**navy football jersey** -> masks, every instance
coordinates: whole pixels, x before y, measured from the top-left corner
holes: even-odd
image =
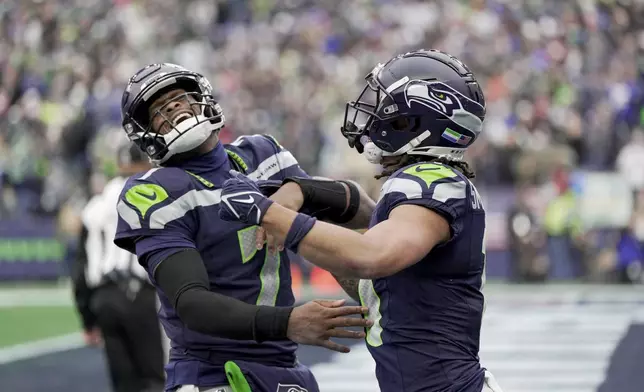
[[[209,276],[211,290],[252,304],[276,306],[293,306],[294,300],[291,285],[289,254],[282,252],[269,253],[266,248],[257,251],[255,244],[255,234],[258,227],[235,222],[222,222],[217,214],[222,182],[231,177],[230,170],[235,169],[256,180],[281,180],[287,176],[306,176],[293,156],[271,137],[262,135],[241,137],[226,147],[220,144],[208,154],[186,161],[178,166],[157,168],[130,178],[123,189],[117,207],[119,218],[115,244],[136,254],[140,261],[146,261],[145,269],[155,287],[154,271],[165,258],[181,249],[192,248],[200,252]],[[165,367],[168,377],[167,388],[188,384],[204,386],[224,384],[226,380],[222,367],[227,360],[245,360],[271,365],[294,365],[296,344],[288,340],[260,343],[219,338],[192,331],[181,322],[168,298],[158,289],[161,305],[159,317],[171,343],[170,363]]]
[[[419,262],[389,277],[360,281],[359,288],[361,303],[369,308],[369,317],[375,324],[367,330],[366,343],[376,362],[376,376],[383,392],[446,391],[482,391],[485,371],[479,364],[479,338],[484,305],[482,290],[485,280],[485,214],[480,197],[473,184],[460,172],[441,164],[423,163],[408,166],[397,171],[383,184],[380,197],[370,223],[371,227],[387,219],[392,209],[403,204],[413,204],[428,208],[438,213],[448,221],[451,229],[451,240],[436,247]]]

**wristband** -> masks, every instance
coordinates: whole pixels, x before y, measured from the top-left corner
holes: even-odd
[[[299,246],[299,244],[306,235],[310,232],[314,225],[317,219],[304,214],[298,213],[288,232],[284,243],[284,247],[296,253]]]

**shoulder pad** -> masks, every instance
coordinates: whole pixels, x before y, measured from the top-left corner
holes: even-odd
[[[269,140],[276,146],[278,150],[280,150],[284,149],[283,147],[277,140],[274,136],[267,134],[263,134],[260,136],[263,136]]]
[[[228,155],[244,172],[247,175],[255,171],[263,161],[276,154],[278,150],[274,142],[269,138],[264,135],[244,135],[239,137],[231,143],[225,146]]]
[[[467,182],[464,176],[456,170],[445,165],[437,163],[418,163],[402,168],[395,172],[383,185],[381,189],[380,198],[390,193],[397,192],[405,194],[407,199],[411,199],[430,198],[443,203],[450,199],[466,199]]]
[[[264,180],[280,178],[289,175],[295,175],[290,172],[299,172],[299,166],[297,161],[293,155],[279,144],[276,139],[269,135],[258,134],[242,136],[226,146],[229,156],[239,165],[243,167],[248,177],[254,180]],[[244,165],[240,165],[240,160]]]
[[[193,189],[193,185],[187,172],[178,168],[169,167],[151,169],[147,172],[130,177],[125,184],[118,201],[117,208],[120,217],[129,224],[131,228],[140,228],[146,226],[152,212],[170,203]]]
[[[138,174],[129,178],[125,186],[126,188],[144,184],[149,184],[156,185],[162,188],[172,197],[178,197],[190,189],[192,183],[188,172],[180,168],[174,167],[161,167],[151,169],[147,172]]]
[[[426,162],[428,163],[416,163],[402,168],[393,173],[390,178],[399,177],[405,177],[410,176],[422,179],[425,183],[430,184],[435,181],[446,178],[453,178],[460,177],[460,172],[448,166],[438,163]]]
[[[238,137],[237,139],[227,145],[239,147],[245,147],[251,145],[266,145],[270,144],[273,148],[279,150],[284,149],[274,136],[267,134],[255,134],[251,135],[243,135]]]

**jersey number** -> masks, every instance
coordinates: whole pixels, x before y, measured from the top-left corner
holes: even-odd
[[[275,306],[280,284],[279,270],[281,261],[279,252],[270,252],[266,248],[266,254],[260,274],[260,280],[261,288],[256,303],[258,305]],[[252,260],[257,252],[256,243],[256,234],[259,226],[252,226],[238,231],[238,237],[242,261],[244,264]]]

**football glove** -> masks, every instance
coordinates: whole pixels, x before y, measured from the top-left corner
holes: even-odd
[[[266,212],[273,202],[263,195],[258,185],[247,177],[231,169],[232,177],[224,182],[222,186],[221,200],[219,212],[219,216],[222,220],[229,221],[238,221],[243,223],[257,225],[261,224],[262,219]]]

